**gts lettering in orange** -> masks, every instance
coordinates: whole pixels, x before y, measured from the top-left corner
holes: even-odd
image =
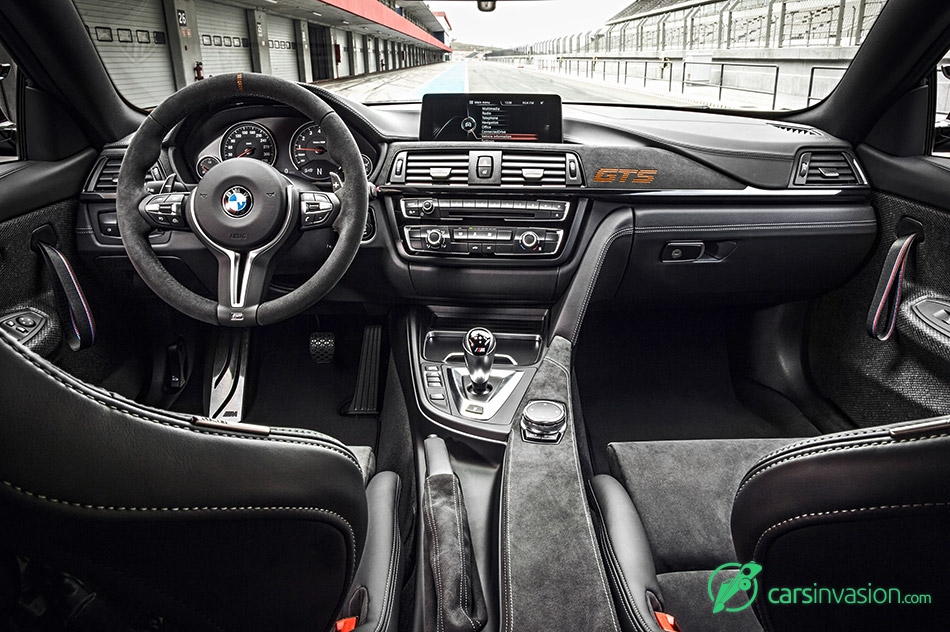
[[[600,168],[594,176],[594,182],[603,183],[648,184],[653,182],[654,178],[657,173],[657,169],[636,169],[614,168]]]

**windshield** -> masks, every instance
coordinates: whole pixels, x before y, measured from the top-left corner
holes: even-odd
[[[192,3],[164,3],[160,0],[75,0],[76,7],[116,87],[133,105],[148,109],[184,85],[221,73],[254,71],[316,84],[358,102],[419,102],[424,95],[439,93],[539,93],[559,95],[562,101],[767,110],[801,109],[820,101],[834,89],[883,7],[885,0],[577,0],[497,1],[494,11],[481,12],[475,1],[365,0],[309,0],[304,8],[299,1],[265,0],[264,5],[196,0]]]

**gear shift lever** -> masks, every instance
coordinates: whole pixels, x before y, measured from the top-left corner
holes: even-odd
[[[494,359],[496,344],[496,339],[490,331],[481,327],[477,327],[470,330],[465,336],[462,343],[465,362],[471,382],[471,389],[473,393],[479,395],[487,393],[489,389],[489,380]]]

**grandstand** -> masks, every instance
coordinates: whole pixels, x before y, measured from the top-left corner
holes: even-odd
[[[517,53],[494,59],[558,73],[602,80],[632,87],[677,94],[703,103],[742,107],[797,108],[812,104],[832,90],[884,6],[884,0],[636,0],[608,20],[600,29],[566,35],[517,47]]]

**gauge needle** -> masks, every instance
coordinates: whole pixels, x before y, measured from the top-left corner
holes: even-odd
[[[235,157],[242,157],[251,155],[254,151],[256,149],[252,147],[248,147],[250,148],[245,149],[242,153]]]
[[[322,148],[311,148],[299,147],[298,146],[297,151],[309,151],[314,152],[320,154],[325,153],[326,150]]]

